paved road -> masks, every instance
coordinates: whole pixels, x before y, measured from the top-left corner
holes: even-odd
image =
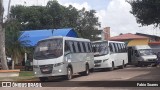
[[[95,90],[93,89],[98,90],[96,89],[103,90],[138,90],[136,89],[141,90],[160,90],[160,88],[154,87],[155,88],[151,87],[105,87],[105,85],[110,85],[112,86],[114,82],[111,81],[115,81],[119,83],[118,81],[121,81],[122,83],[120,84],[124,85],[126,83],[125,85],[129,84],[131,83],[129,82],[123,82],[124,81],[160,81],[160,67],[140,67],[128,66],[124,69],[117,69],[113,71],[104,71],[98,70],[92,73],[88,76],[85,76],[75,75],[73,79],[69,81],[64,80],[60,79],[56,79],[53,81],[46,82],[41,85],[46,86],[49,88],[32,88],[32,90]],[[10,88],[4,88],[0,90],[10,90]],[[15,88],[15,90],[22,89],[22,88]],[[29,88],[23,88],[27,90]],[[108,82],[103,82],[105,81],[110,81]],[[97,81],[98,81],[100,82],[97,83]],[[51,86],[53,86],[54,87],[49,87]],[[96,82],[94,82],[95,80]],[[70,87],[67,87],[68,86]]]

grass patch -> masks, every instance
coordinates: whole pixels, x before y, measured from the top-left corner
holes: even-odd
[[[0,81],[38,81],[38,78],[37,78],[33,76],[27,76],[23,77],[2,77],[4,78],[0,77]]]
[[[34,75],[33,71],[21,71],[19,74],[20,77],[27,76],[34,76]]]
[[[35,77],[33,71],[21,71],[20,70],[19,75],[18,77],[0,77],[0,81],[29,81],[27,80],[32,81],[38,81],[39,79]]]

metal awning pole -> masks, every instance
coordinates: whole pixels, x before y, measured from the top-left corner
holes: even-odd
[[[25,51],[25,63],[27,60],[27,53]]]

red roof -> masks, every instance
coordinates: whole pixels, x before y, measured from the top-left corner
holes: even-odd
[[[160,42],[150,42],[147,44],[152,45],[160,45]]]
[[[110,37],[110,40],[116,40],[114,41],[118,40],[116,41],[124,40],[137,39],[147,39],[148,37],[137,35],[129,33],[125,34],[123,34],[118,36],[112,37]]]

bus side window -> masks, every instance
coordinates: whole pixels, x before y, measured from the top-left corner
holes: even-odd
[[[87,43],[87,45],[89,52],[93,52],[92,51],[90,44],[91,43]]]
[[[112,42],[111,45],[111,46],[113,50],[113,53],[117,52],[116,51],[114,46]]]
[[[115,53],[118,53],[118,48],[116,44],[117,43],[113,43],[115,49]]]
[[[79,52],[77,42],[74,42],[74,48],[76,53],[78,53]]]
[[[68,51],[72,51],[70,49],[69,42],[67,41],[65,41],[65,52]]]
[[[86,49],[85,42],[82,42],[83,48],[85,53],[86,51],[87,53]]]
[[[80,42],[81,52],[84,52],[84,48],[82,44],[82,42]]]
[[[77,42],[78,48],[78,50],[81,54],[82,50],[80,43],[82,42]]]
[[[109,48],[111,53],[113,53],[113,49],[111,43],[109,43]]]
[[[75,53],[75,49],[74,45],[72,41],[69,41],[70,47],[72,53]]]
[[[88,43],[90,50],[90,52],[93,52],[91,43]]]
[[[124,54],[125,50],[124,44],[121,44],[122,51]]]
[[[117,42],[118,49],[118,53],[122,53],[121,49],[122,49],[119,42],[118,44]]]
[[[123,48],[123,44],[121,42],[120,46],[121,48],[121,52],[124,53]]]
[[[121,54],[123,52],[122,49],[121,43],[118,43],[119,51]]]
[[[119,43],[116,43],[118,51],[118,53],[122,52],[120,50]]]
[[[86,42],[85,42],[86,52],[90,52],[89,51],[88,43]]]

